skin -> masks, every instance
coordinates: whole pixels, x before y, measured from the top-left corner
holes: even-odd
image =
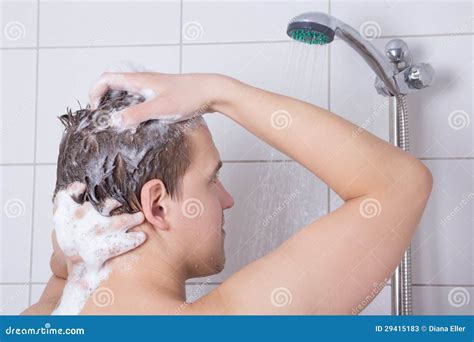
[[[132,229],[144,231],[148,238],[143,245],[108,262],[113,271],[110,277],[103,285],[112,290],[115,299],[112,305],[99,307],[90,299],[82,314],[352,314],[361,310],[361,304],[391,276],[409,244],[423,213],[432,188],[431,172],[416,158],[333,113],[311,104],[249,86],[225,76],[213,74],[194,74],[178,75],[141,73],[135,74],[106,74],[92,92],[91,104],[108,88],[151,89],[159,96],[124,111],[117,122],[124,127],[130,127],[143,120],[168,116],[176,112],[188,117],[204,106],[207,112],[221,113],[298,162],[331,187],[345,201],[342,206],[302,228],[273,252],[243,268],[210,293],[191,304],[184,302],[184,283],[187,278],[210,275],[223,270],[222,212],[232,206],[233,200],[220,182],[205,186],[205,175],[220,158],[207,129],[193,131],[196,149],[192,166],[184,178],[184,198],[198,198],[203,204],[203,214],[196,219],[188,220],[181,211],[182,202],[171,201],[160,180],[152,180],[143,187],[141,195],[145,223]],[[283,287],[292,300],[280,306],[272,294]],[[291,116],[291,124],[279,130],[274,113]],[[374,215],[369,208],[377,207]]]

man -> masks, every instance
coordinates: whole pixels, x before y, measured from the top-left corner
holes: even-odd
[[[100,109],[100,99],[109,90],[127,90],[137,93],[146,89],[157,95],[121,111],[114,117],[113,126],[120,131],[138,130],[149,119],[165,119],[190,120],[197,109],[206,106],[206,111],[222,113],[301,164],[329,185],[346,202],[341,207],[303,228],[270,254],[246,266],[206,296],[191,304],[185,302],[184,285],[185,279],[217,273],[223,268],[223,210],[230,208],[234,202],[218,179],[213,178],[219,162],[218,152],[206,127],[200,126],[187,134],[193,146],[189,165],[182,179],[182,198],[172,199],[163,180],[158,177],[149,180],[141,186],[138,206],[123,212],[130,213],[139,208],[146,220],[132,230],[145,232],[147,241],[132,251],[110,259],[107,263],[111,270],[110,277],[101,283],[84,307],[82,314],[263,314],[349,314],[381,283],[393,273],[410,241],[423,212],[432,187],[432,177],[428,169],[414,157],[330,112],[307,103],[252,87],[225,76],[210,74],[170,75],[154,73],[133,74],[105,74],[92,93],[91,102]],[[276,289],[283,289],[293,297],[287,306],[275,305],[272,295]],[[114,301],[105,306],[98,302],[99,290],[105,289],[113,294]],[[201,215],[188,215],[184,209],[192,200],[199,205]],[[281,113],[291,120],[284,126],[279,125],[278,117]],[[49,298],[57,297],[57,289],[51,291]],[[106,199],[108,191],[99,194]]]

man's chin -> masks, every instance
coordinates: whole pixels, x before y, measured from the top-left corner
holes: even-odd
[[[224,252],[224,250],[220,257],[216,259],[217,261],[214,268],[214,274],[217,274],[223,271],[225,266],[226,260]]]

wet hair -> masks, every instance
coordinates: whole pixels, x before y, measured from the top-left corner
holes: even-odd
[[[192,148],[186,132],[206,123],[199,114],[188,120],[172,123],[156,120],[149,120],[138,125],[135,130],[118,130],[110,126],[112,114],[124,108],[145,101],[141,95],[132,95],[124,91],[109,91],[101,100],[97,109],[93,110],[88,106],[73,113],[70,109],[59,118],[65,128],[60,145],[57,166],[57,178],[53,198],[57,192],[65,188],[73,182],[78,181],[86,184],[87,188],[82,197],[73,199],[80,204],[88,200],[101,213],[105,200],[112,197],[123,205],[112,211],[111,215],[141,211],[140,195],[143,185],[151,179],[161,179],[172,199],[180,199],[182,195],[182,179],[191,162]]]

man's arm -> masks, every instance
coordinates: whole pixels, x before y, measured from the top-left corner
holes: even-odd
[[[207,307],[206,303],[219,302],[226,308],[228,314],[352,314],[366,298],[381,288],[399,263],[421,218],[432,187],[432,177],[430,171],[413,156],[326,110],[301,101],[245,85],[237,81],[227,79],[221,85],[223,97],[215,101],[213,109],[226,115],[255,135],[300,163],[329,185],[345,202],[340,208],[306,226],[272,253],[246,266],[195,305],[200,310]]]

